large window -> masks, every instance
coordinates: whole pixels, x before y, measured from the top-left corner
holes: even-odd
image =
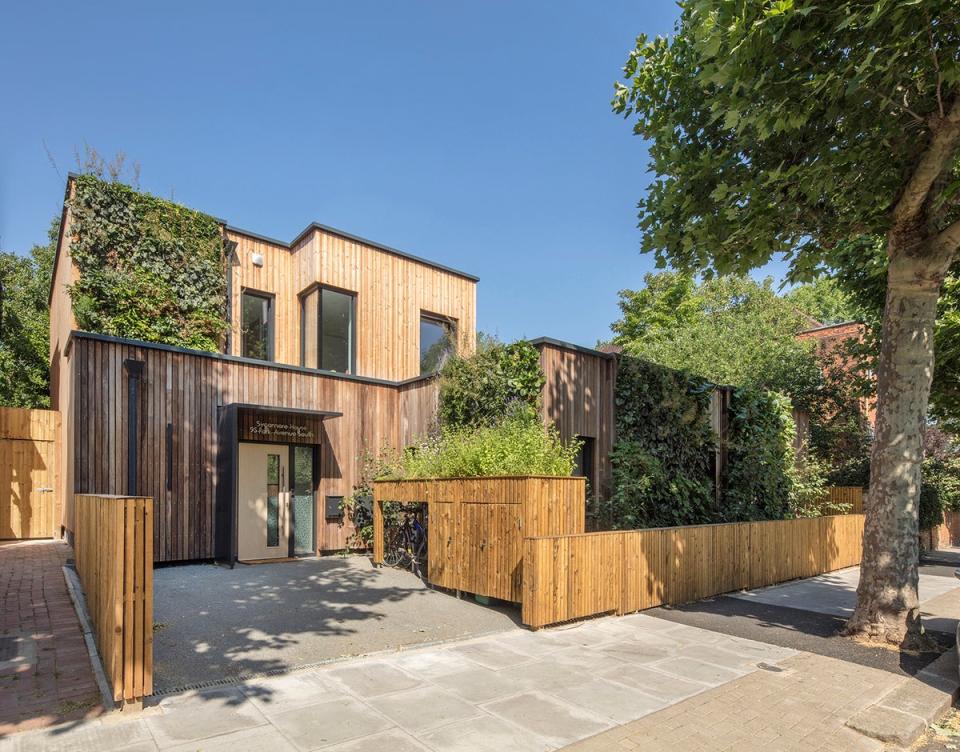
[[[325,287],[317,287],[301,296],[301,364],[306,367],[348,373],[355,372],[355,354],[354,295]]]
[[[242,356],[264,360],[273,360],[273,300],[271,296],[265,294],[248,291],[243,291],[241,301]]]
[[[420,322],[420,375],[425,375],[437,372],[451,355],[456,352],[456,326],[455,322],[440,317],[422,314]]]

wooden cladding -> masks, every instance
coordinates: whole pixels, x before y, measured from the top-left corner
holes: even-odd
[[[517,602],[521,601],[522,583],[523,538],[527,536],[583,532],[585,524],[585,479],[572,477],[523,476],[399,481],[379,481],[374,484],[374,561],[382,564],[384,547],[381,503],[385,501],[424,502],[428,504],[428,581],[437,586]]]
[[[142,343],[112,341],[78,333],[73,339],[68,361],[72,377],[71,413],[76,427],[71,438],[73,490],[79,493],[125,493],[129,407],[124,360],[135,359],[144,363],[138,391],[137,493],[155,499],[154,531],[155,559],[160,562],[214,558],[219,409],[232,403],[270,407],[340,412],[343,416],[329,418],[311,428],[318,434],[319,460],[317,498],[349,495],[360,478],[364,452],[377,452],[383,445],[402,446],[413,442],[428,428],[431,418],[420,411],[436,404],[437,381],[423,380],[397,385],[333,376],[296,369],[240,361]],[[345,549],[353,526],[330,521],[318,525],[318,550]]]
[[[617,364],[615,359],[600,353],[578,349],[547,341],[533,341],[540,352],[540,361],[546,380],[544,389],[542,414],[545,422],[554,423],[565,442],[576,437],[592,437],[593,466],[596,470],[596,488],[590,489],[591,497],[607,498],[610,492],[611,472],[609,458],[615,439],[615,411],[614,394]]]
[[[859,564],[862,552],[863,515],[843,515],[826,517],[528,538],[524,543],[522,603],[522,622],[534,628],[608,612],[627,613],[667,604],[675,605],[741,589],[754,588],[815,575]]]
[[[456,321],[460,351],[473,351],[476,327],[476,282],[471,278],[316,227],[290,247],[228,229],[228,238],[237,243],[235,263],[230,267],[232,296],[232,354],[240,354],[241,332],[240,290],[249,289],[273,294],[274,358],[278,363],[300,365],[302,357],[316,363],[316,301],[305,297],[307,309],[302,311],[300,294],[317,284],[354,295],[355,367],[359,375],[399,381],[419,376],[419,335],[421,311],[428,311]],[[253,264],[254,254],[263,257],[262,266]],[[304,319],[307,323],[307,338],[303,338]],[[305,341],[307,352],[300,351]]]
[[[0,539],[48,538],[59,534],[60,503],[59,463],[60,415],[57,411],[0,407]]]
[[[323,416],[275,411],[267,411],[248,408],[241,408],[238,415],[238,436],[240,441],[251,441],[286,444],[318,444],[321,440],[323,429]]]
[[[76,565],[93,625],[98,649],[115,701],[136,702],[152,693],[153,653],[153,502],[150,498],[76,495],[74,547]]]

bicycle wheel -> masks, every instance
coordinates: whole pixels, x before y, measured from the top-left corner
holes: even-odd
[[[406,557],[406,550],[404,537],[402,531],[397,531],[389,540],[385,545],[384,552],[383,562],[386,566],[395,567],[400,566]]]

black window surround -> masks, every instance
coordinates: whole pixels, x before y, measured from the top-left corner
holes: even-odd
[[[242,288],[240,299],[241,351],[242,357],[250,357],[271,362],[275,360],[275,295],[273,294],[251,288]],[[246,298],[254,298],[266,303],[267,318],[266,327],[266,347],[265,358],[249,354],[246,325],[244,318],[244,303]]]
[[[343,288],[319,283],[313,283],[298,294],[300,306],[300,366],[320,371],[330,371],[355,375],[356,371],[357,347],[357,292]],[[350,297],[350,315],[349,369],[345,372],[335,370],[325,366],[323,362],[323,292],[326,290]],[[306,299],[313,293],[317,293],[316,316],[316,367],[306,366]]]
[[[445,330],[450,346],[452,354],[456,354],[459,348],[458,341],[458,323],[457,319],[423,310],[421,310],[419,324],[422,333],[422,327],[424,323],[436,325]],[[420,351],[419,355],[421,368],[421,375],[435,372],[439,369],[429,369],[425,372],[423,360],[425,354],[423,351],[422,339],[418,344]]]

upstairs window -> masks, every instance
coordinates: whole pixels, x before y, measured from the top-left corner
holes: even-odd
[[[355,373],[355,295],[325,287],[316,287],[301,296],[301,364],[305,367],[347,373]]]
[[[426,375],[438,372],[448,358],[456,353],[456,323],[451,320],[422,313],[420,321],[420,375]]]
[[[241,312],[242,356],[252,358],[269,361],[274,359],[273,346],[274,341],[273,298],[266,294],[249,291],[243,291],[241,298]]]

